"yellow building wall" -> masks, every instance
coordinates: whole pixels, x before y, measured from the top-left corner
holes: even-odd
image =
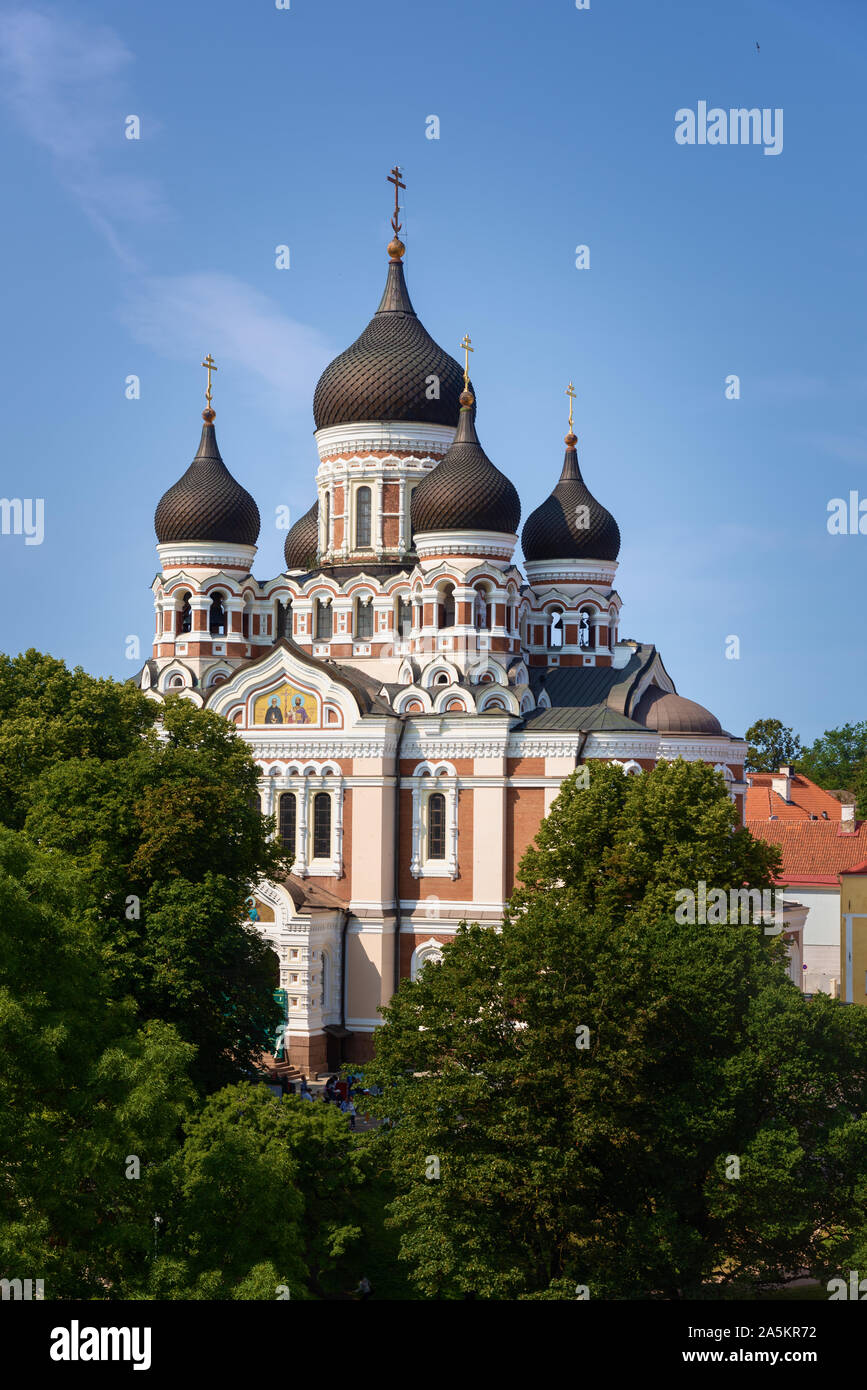
[[[867,1006],[867,874],[842,874],[841,879],[840,909],[841,913],[841,958],[842,976],[840,998],[848,1002]]]

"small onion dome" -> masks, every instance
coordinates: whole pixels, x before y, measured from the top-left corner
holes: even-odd
[[[318,549],[318,510],[319,504],[317,499],[308,511],[296,521],[287,533],[284,545],[284,554],[287,570],[309,570],[315,562]]]
[[[194,459],[182,477],[161,498],[155,513],[155,528],[159,544],[192,541],[212,541],[224,544],[256,545],[260,527],[260,515],[254,499],[233,477],[224,464],[217,444],[213,422],[214,412],[207,410],[203,414],[204,424],[198,450]]]
[[[636,706],[633,717],[648,728],[662,734],[686,734],[719,735],[723,732],[720,723],[712,713],[700,704],[654,686],[649,686]]]
[[[462,392],[459,422],[453,442],[443,458],[416,487],[411,497],[411,521],[413,534],[453,530],[469,530],[513,534],[517,532],[521,510],[518,494],[510,480],[490,461],[479,443],[473,418],[473,395],[469,390]]]
[[[404,269],[395,249],[403,244],[395,241],[388,248],[395,253],[389,264],[385,289],[376,314],[358,339],[326,367],[316,387],[313,409],[316,429],[364,421],[407,421],[454,426],[459,414],[459,397],[463,384],[463,373],[458,363],[434,342],[415,314],[405,283]],[[432,378],[439,383],[435,392]]]
[[[550,496],[528,517],[522,532],[522,547],[525,560],[584,559],[616,561],[620,546],[620,531],[615,519],[591,494],[582,478],[576,451],[577,437],[571,432],[564,438],[567,446],[560,479]]]

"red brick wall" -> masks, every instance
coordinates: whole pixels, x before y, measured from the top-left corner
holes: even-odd
[[[506,893],[511,894],[516,882],[518,865],[525,851],[534,839],[545,814],[545,789],[508,787],[507,791],[506,818]]]

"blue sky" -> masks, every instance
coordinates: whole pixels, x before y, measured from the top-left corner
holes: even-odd
[[[0,3],[0,137],[5,183],[2,252],[3,496],[45,499],[44,543],[0,535],[1,649],[41,648],[96,673],[127,677],[126,636],[152,639],[153,507],[195,453],[203,404],[202,355],[214,353],[218,437],[228,466],[258,500],[263,522],[255,573],[266,579],[283,568],[276,507],[305,511],[314,497],[313,386],[327,361],[356,337],[376,308],[384,279],[393,163],[404,167],[406,266],[413,303],[432,335],[451,352],[471,332],[480,435],[488,453],[519,487],[525,518],[556,482],[562,461],[566,382],[576,382],[579,451],[587,483],[621,524],[622,635],[656,643],[680,692],[707,705],[737,734],[757,717],[778,716],[809,738],[866,712],[855,690],[867,677],[861,618],[867,536],[827,534],[827,502],[867,487],[864,132],[867,7],[857,0],[705,0],[595,0],[582,12],[569,0],[449,0],[398,7],[374,0],[292,0],[288,11],[267,0],[151,0],[147,5]],[[784,149],[775,157],[754,146],[677,145],[675,112],[698,105],[783,109]],[[291,269],[275,269],[276,245],[290,246]],[[123,137],[129,114],[141,118],[141,140]],[[590,269],[575,269],[576,245],[590,246]],[[124,398],[128,375],[140,376],[141,399]],[[740,400],[725,399],[727,375],[740,377]],[[427,116],[439,116],[440,139],[426,139]],[[725,659],[728,636],[740,638],[740,659]]]

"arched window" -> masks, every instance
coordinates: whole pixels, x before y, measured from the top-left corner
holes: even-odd
[[[223,593],[215,592],[212,597],[209,616],[209,631],[211,635],[225,635],[227,628],[227,618],[223,600]]]
[[[278,826],[280,839],[284,848],[294,856],[296,847],[297,803],[295,792],[285,792],[280,795]]]
[[[370,639],[373,635],[373,609],[371,600],[357,599],[356,606],[355,636],[359,639]]]
[[[438,605],[439,613],[439,628],[454,627],[455,619],[455,611],[454,588],[452,584],[446,584],[440,592],[440,601]]]
[[[358,489],[356,495],[356,548],[365,548],[371,546],[371,488],[364,486]]]
[[[330,603],[326,600],[318,599],[316,605],[316,629],[315,634],[317,640],[329,640],[332,635],[332,611]]]
[[[323,540],[322,542],[323,550],[328,550],[330,547],[330,530],[331,498],[330,491],[326,490],[324,494],[323,529]]]
[[[582,609],[579,616],[579,630],[578,635],[580,647],[588,649],[593,647],[592,609]]]
[[[553,649],[562,647],[564,639],[563,614],[561,610],[553,610],[550,615],[549,645]]]
[[[278,599],[276,617],[276,638],[287,637],[292,638],[292,604],[291,600],[287,600],[285,604]]]
[[[431,794],[428,800],[428,834],[427,855],[428,859],[446,859],[446,810],[445,797],[442,793],[436,792]]]
[[[182,603],[180,613],[180,618],[179,631],[186,634],[192,630],[192,612],[190,603],[191,595],[188,591],[182,595]]]
[[[326,792],[319,792],[314,796],[313,815],[313,859],[324,859],[331,857],[331,810],[332,802],[330,794]]]
[[[245,639],[249,639],[251,626],[251,606],[249,600],[245,605],[242,617],[242,634]]]
[[[435,684],[440,685],[446,685],[450,684],[450,675],[446,672],[439,672],[435,678]]]
[[[474,626],[477,631],[486,630],[489,626],[489,608],[487,602],[487,595],[484,589],[478,588],[476,592],[474,603]]]
[[[408,638],[411,632],[412,620],[412,608],[410,602],[402,597],[398,597],[396,604],[396,627],[397,635],[402,638]]]

